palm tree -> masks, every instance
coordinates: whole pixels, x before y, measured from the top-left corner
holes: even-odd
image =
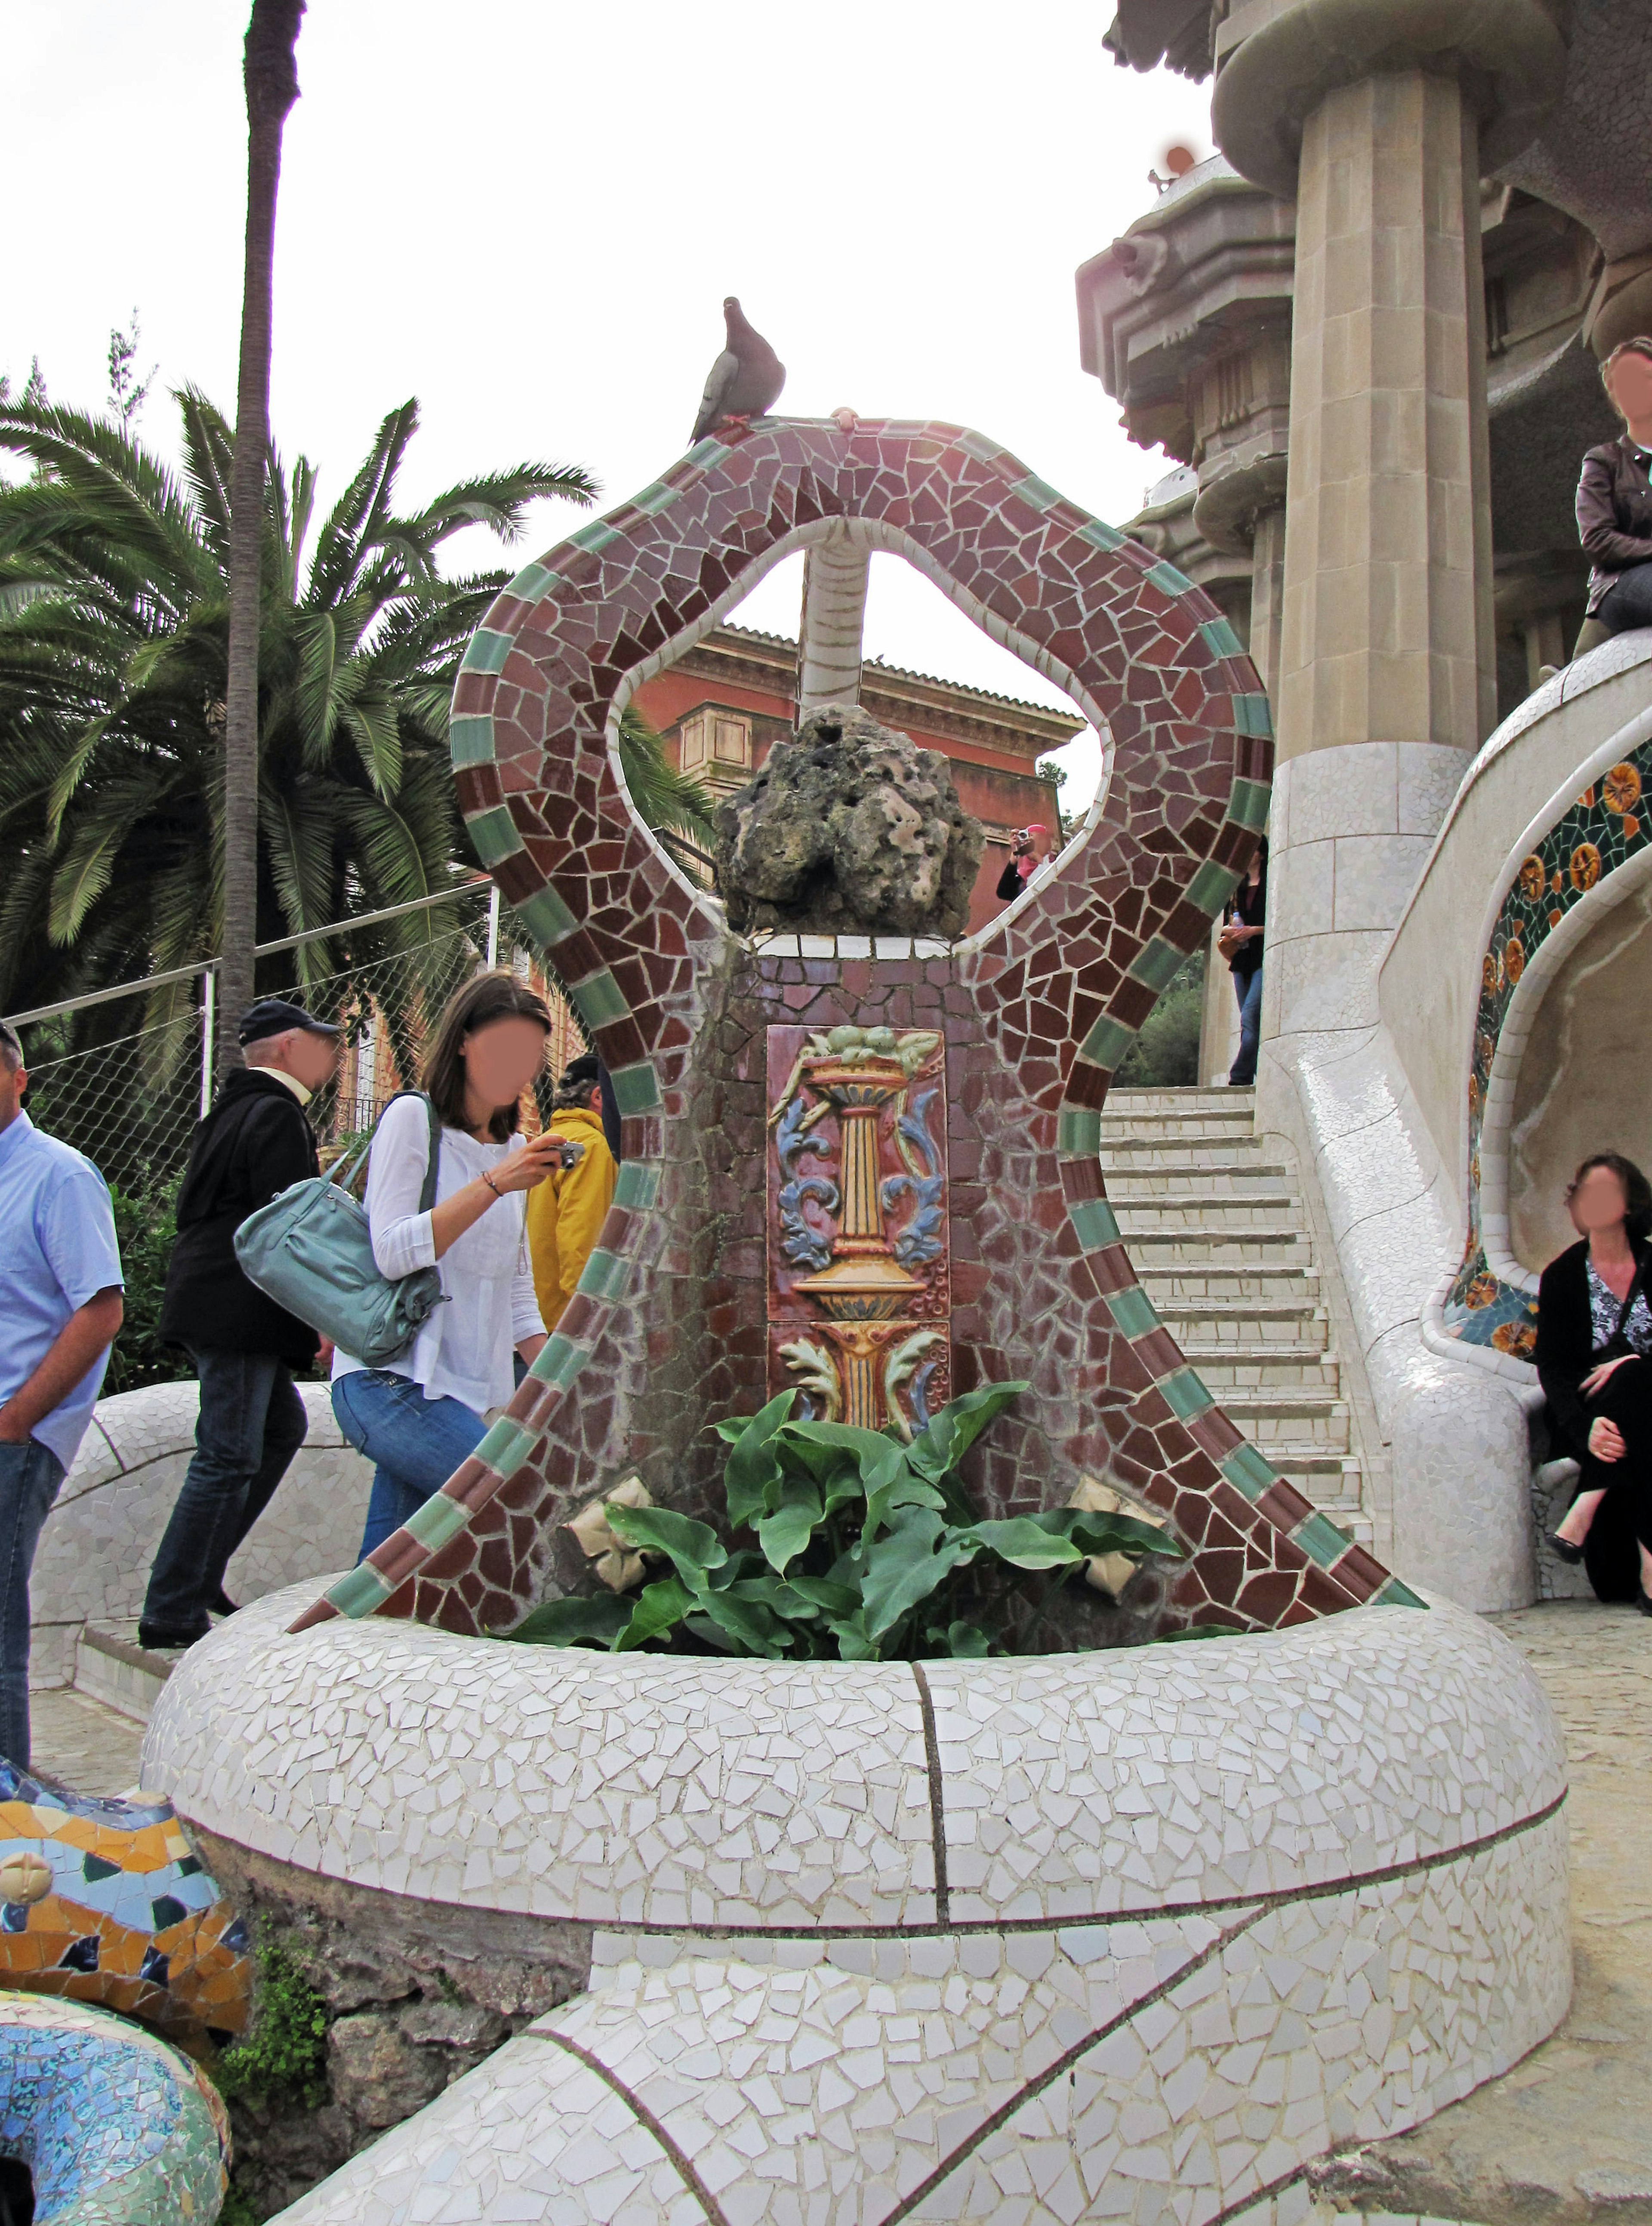
[[[257,879],[260,582],[266,455],[270,446],[269,409],[275,225],[283,121],[297,98],[295,44],[306,0],[254,0],[244,52],[244,80],[248,119],[248,185],[236,435],[232,474],[229,616],[222,817],[223,936],[217,1062],[219,1071],[241,1062],[234,1022],[252,997]]]
[[[57,1001],[93,987],[189,965],[221,951],[226,907],[222,782],[232,576],[231,486],[235,442],[223,417],[194,389],[181,392],[183,471],[175,476],[117,422],[55,406],[0,406],[0,447],[32,461],[33,476],[0,489],[0,843],[10,867],[0,889],[0,1012]],[[583,469],[530,462],[468,480],[407,515],[396,508],[397,478],[418,422],[411,400],[386,416],[365,462],[315,532],[316,474],[308,461],[267,456],[261,531],[257,868],[252,934],[262,942],[438,893],[474,873],[454,804],[447,740],[448,709],[460,656],[507,572],[442,580],[435,559],[450,536],[480,521],[506,544],[519,537],[528,505],[548,495],[588,504],[596,489]],[[451,931],[419,913],[348,937],[351,962],[415,949]],[[341,951],[327,938],[293,955],[298,985],[337,970]],[[146,1026],[181,1015],[193,993],[187,982],[151,992]],[[96,1034],[105,1007],[92,1008],[78,1041]]]

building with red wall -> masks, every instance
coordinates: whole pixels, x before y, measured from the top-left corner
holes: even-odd
[[[877,721],[947,756],[961,803],[984,827],[988,836],[972,902],[969,925],[976,929],[1002,908],[995,892],[1013,830],[1035,822],[1047,826],[1054,841],[1059,826],[1055,785],[1038,776],[1038,760],[1071,741],[1085,724],[1076,712],[1064,713],[868,660],[863,666],[860,703]],[[759,769],[774,741],[794,732],[797,644],[786,638],[727,625],[718,628],[637,691],[636,705],[665,738],[670,760],[717,794],[732,794]]]

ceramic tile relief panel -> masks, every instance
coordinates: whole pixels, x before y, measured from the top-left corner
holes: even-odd
[[[1527,968],[1570,912],[1590,900],[1601,883],[1647,848],[1650,828],[1645,792],[1652,779],[1652,744],[1647,742],[1584,789],[1523,860],[1504,897],[1484,955],[1469,1091],[1468,1228],[1464,1258],[1444,1303],[1441,1326],[1447,1336],[1523,1360],[1530,1360],[1536,1343],[1536,1296],[1494,1272],[1482,1230],[1481,1148],[1492,1073],[1505,1021]]]
[[[474,848],[569,989],[612,1073],[623,1121],[623,1163],[613,1207],[575,1296],[506,1413],[441,1492],[299,1621],[390,1612],[468,1631],[508,1626],[552,1581],[556,1524],[634,1466],[664,1503],[708,1511],[717,1452],[707,1425],[761,1404],[769,1384],[769,1028],[886,1027],[944,1036],[952,1390],[1016,1376],[1032,1387],[983,1447],[972,1485],[990,1509],[1059,1503],[1083,1471],[1109,1475],[1163,1510],[1193,1554],[1177,1578],[1170,1617],[1265,1628],[1408,1593],[1277,1474],[1222,1413],[1154,1314],[1128,1259],[1100,1178],[1098,1115],[1114,1071],[1185,954],[1201,946],[1265,824],[1273,757],[1266,696],[1231,627],[1184,576],[1069,502],[989,439],[944,424],[773,418],[698,444],[645,490],[517,576],[472,639],[455,691],[450,734],[460,799]],[[769,568],[847,518],[928,575],[968,616],[1066,690],[1107,739],[1106,779],[1084,830],[998,922],[956,946],[896,937],[730,936],[719,907],[678,874],[628,807],[607,737],[631,692],[715,625]]]
[[[946,1043],[941,1031],[843,1027],[822,1034],[782,1025],[767,1028],[768,1119],[767,1250],[770,1394],[796,1389],[798,1414],[874,1428],[920,1429],[950,1394],[950,1288],[946,1169]]]

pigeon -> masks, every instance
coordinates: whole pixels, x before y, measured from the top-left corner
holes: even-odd
[[[726,419],[745,420],[769,410],[783,389],[785,373],[772,347],[750,326],[735,296],[724,300],[728,345],[711,367],[690,440],[696,442]]]

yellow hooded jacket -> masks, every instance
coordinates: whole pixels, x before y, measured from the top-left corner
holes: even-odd
[[[553,1331],[576,1285],[596,1242],[615,1188],[618,1169],[606,1142],[600,1116],[585,1109],[556,1110],[550,1124],[558,1134],[587,1148],[575,1167],[556,1170],[527,1193],[526,1227],[536,1293],[546,1332]]]

